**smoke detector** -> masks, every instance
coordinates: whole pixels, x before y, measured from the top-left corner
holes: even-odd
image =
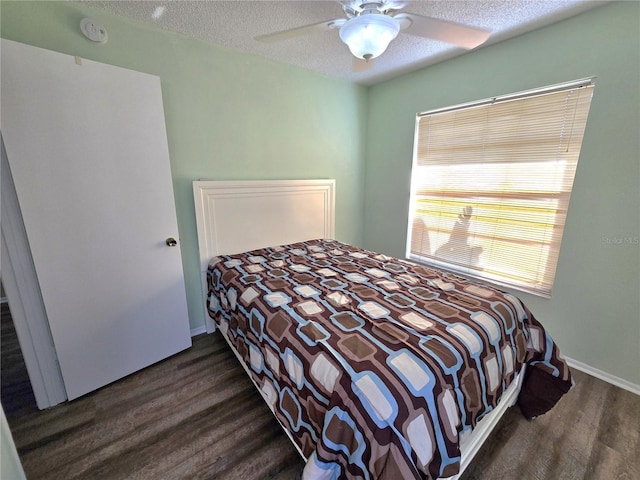
[[[106,43],[107,39],[107,33],[105,28],[99,23],[95,20],[90,18],[83,18],[80,23],[80,28],[85,37],[94,42],[99,43]]]

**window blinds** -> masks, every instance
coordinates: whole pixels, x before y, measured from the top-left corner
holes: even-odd
[[[551,88],[419,115],[417,119],[408,246],[408,257],[413,260],[430,262],[452,270],[545,296],[551,295],[564,225],[594,85],[590,80],[568,86]]]

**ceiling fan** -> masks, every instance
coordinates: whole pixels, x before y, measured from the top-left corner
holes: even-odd
[[[381,55],[401,30],[405,33],[448,43],[467,49],[475,48],[487,40],[491,32],[486,30],[438,19],[400,11],[409,2],[401,0],[338,0],[347,18],[340,18],[255,37],[258,42],[273,42],[306,35],[317,32],[339,29],[339,37],[347,45],[354,56],[367,62]]]

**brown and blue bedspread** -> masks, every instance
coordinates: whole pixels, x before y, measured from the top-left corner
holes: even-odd
[[[570,372],[551,338],[517,297],[461,277],[330,240],[315,240],[214,258],[208,268],[208,309],[211,316],[247,365],[264,398],[308,460],[303,479],[433,479],[458,473],[460,460],[459,437],[493,409],[524,363],[528,369],[518,403],[528,419],[548,411],[571,386]]]

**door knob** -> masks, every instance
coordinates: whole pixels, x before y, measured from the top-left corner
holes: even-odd
[[[170,237],[166,239],[166,245],[170,247],[175,247],[177,244],[176,238]]]

